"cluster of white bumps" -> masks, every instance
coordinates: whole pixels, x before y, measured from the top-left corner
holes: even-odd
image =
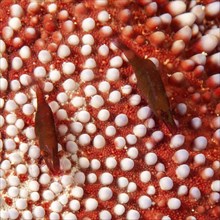
[[[151,182],[154,174],[149,170],[153,167],[156,173],[165,172],[167,168],[153,149],[165,139],[162,131],[158,130],[151,132],[155,125],[151,109],[147,106],[139,107],[142,98],[137,94],[132,94],[132,82],[118,87],[111,86],[121,80],[121,68],[126,59],[122,56],[116,55],[109,60],[109,67],[106,71],[102,80],[95,87],[96,77],[97,60],[92,57],[96,40],[91,33],[97,26],[95,19],[88,17],[81,22],[82,37],[75,34],[70,35],[59,45],[55,54],[45,49],[40,50],[37,56],[38,65],[34,67],[32,75],[21,74],[19,78],[9,82],[5,77],[0,77],[0,91],[4,93],[8,89],[15,92],[14,97],[0,100],[0,107],[4,109],[6,116],[0,116],[0,127],[5,126],[7,138],[0,140],[0,148],[4,148],[6,157],[1,163],[1,169],[0,188],[6,192],[1,199],[3,207],[1,214],[1,219],[17,219],[19,215],[28,220],[33,218],[40,219],[45,217],[46,212],[44,206],[34,204],[32,210],[27,210],[28,201],[37,202],[41,199],[41,203],[50,202],[50,219],[60,219],[60,213],[63,219],[78,219],[75,213],[84,207],[87,212],[91,212],[99,208],[99,202],[109,201],[116,196],[113,188],[114,180],[117,187],[123,191],[117,195],[117,202],[111,211],[103,210],[99,211],[99,218],[103,220],[110,219],[114,216],[126,215],[127,220],[142,219],[139,210],[146,210],[155,204],[153,197],[159,190],[166,191],[172,190],[175,185],[174,178],[167,176],[159,177],[159,189]],[[54,84],[61,81],[63,75],[66,79],[61,83],[63,91],[58,93],[55,98],[50,104],[57,120],[61,122],[58,129],[59,135],[66,137],[66,150],[69,156],[64,156],[60,159],[61,169],[72,173],[62,175],[58,178],[49,176],[47,167],[33,163],[40,157],[40,148],[33,142],[36,138],[33,126],[25,127],[25,121],[16,112],[19,108],[25,117],[33,117],[36,110],[36,99],[33,99],[31,92],[27,95],[22,89],[31,85],[33,78],[38,78],[45,81],[44,88],[45,94],[54,91]],[[32,55],[31,48],[27,45],[22,46],[10,62],[3,56],[7,49],[7,41],[11,40],[15,45],[20,43],[20,39],[14,35],[22,28],[23,23],[24,9],[18,4],[13,4],[10,8],[10,17],[7,25],[3,28],[0,46],[0,71],[3,73],[11,69],[16,72],[21,71],[25,63]],[[171,51],[176,55],[185,49],[186,37],[181,35],[183,31],[193,32],[192,26],[196,20],[201,20],[205,15],[215,17],[217,2],[209,4],[204,8],[199,5],[192,7],[191,12],[186,12],[186,4],[181,1],[174,1],[169,3],[168,10],[170,14],[162,15],[159,21],[153,19],[148,22],[167,22],[174,17],[175,22],[179,22],[180,29],[176,34],[178,40],[174,41]],[[182,181],[190,176],[191,167],[187,162],[191,157],[196,167],[205,164],[206,158],[203,152],[208,146],[208,139],[204,136],[197,136],[191,144],[196,156],[191,156],[189,151],[185,147],[185,136],[181,134],[171,136],[169,146],[172,151],[171,157],[176,165],[174,177]],[[145,142],[146,152],[143,158],[146,169],[140,172],[138,181],[144,184],[149,184],[145,195],[140,195],[137,199],[137,209],[127,209],[127,204],[132,200],[132,194],[139,189],[135,180],[130,181],[126,176],[135,168],[140,152],[135,145],[146,136],[150,138]],[[106,158],[103,165],[98,159],[89,159],[85,156],[77,157],[76,153],[81,148],[89,146],[99,151],[108,146],[108,138],[112,138],[116,150],[125,152],[124,157],[119,161],[113,154]],[[189,187],[185,185],[180,185],[176,193],[176,197],[170,197],[167,201],[167,207],[171,210],[178,210],[181,206],[181,196],[188,195],[197,200],[201,199],[202,193],[198,187]],[[139,106],[135,117],[138,123],[134,124],[130,133],[123,135],[119,132],[130,125],[131,121],[130,115],[123,113],[123,108],[117,115],[113,115],[107,105],[116,105],[126,97],[130,106]],[[79,73],[79,81],[74,77],[77,67],[76,63],[65,60],[72,55],[71,47],[81,45],[80,55],[86,59],[83,68]],[[203,45],[203,51],[208,54],[214,50],[217,44],[216,30],[210,30],[208,34],[204,35],[198,43]],[[112,32],[111,27],[107,25],[111,16],[107,10],[101,10],[98,14],[96,19],[102,26],[100,30],[104,36],[110,36]],[[82,184],[91,184],[101,183],[101,186],[94,197],[86,197]],[[205,180],[213,177],[215,170],[220,168],[220,161],[215,161],[212,167],[204,167],[201,176]],[[212,201],[219,202],[220,180],[213,180],[210,186]],[[102,43],[97,49],[99,57],[106,58],[112,50],[111,46]],[[194,130],[199,130],[202,125],[202,119],[194,116],[191,120],[191,125]],[[216,131],[215,138],[220,139],[219,131],[220,127],[219,117],[215,117],[212,122],[212,126]],[[187,115],[187,106],[183,103],[179,103],[176,108],[179,115]],[[53,14],[59,9],[55,2],[47,5],[47,12]],[[183,81],[183,74],[178,72],[172,75],[175,82]],[[73,115],[69,115],[65,107],[69,104],[78,110]],[[28,11],[34,11],[40,6],[34,1],[28,4]],[[61,65],[59,70],[52,66],[53,61],[56,56],[60,59]],[[95,4],[99,7],[108,6],[108,0],[96,0]],[[112,175],[116,168],[126,175],[116,178]],[[98,111],[97,116],[92,116],[88,110],[87,105]],[[13,198],[13,202],[11,208],[3,201],[7,197]],[[105,129],[97,133],[98,123],[106,123]],[[30,27],[25,30],[30,35],[35,35],[35,28]],[[23,162],[25,154],[33,162],[31,165]],[[20,133],[27,138],[28,144],[19,140]],[[27,181],[21,182],[18,175],[27,175]],[[195,55],[191,60],[198,65],[202,65]],[[107,171],[97,175],[97,171],[101,171],[102,165]],[[157,38],[162,41],[164,36],[157,32]],[[77,168],[71,166],[72,162],[77,162]],[[44,65],[50,65],[50,70],[46,69]],[[62,122],[70,121],[69,126]],[[84,170],[92,171],[85,175]],[[63,10],[62,16],[69,12]],[[68,204],[68,211],[63,211]],[[171,219],[165,216],[161,219]],[[46,188],[40,192],[42,186]],[[157,59],[151,59],[157,63]],[[81,202],[84,197],[85,202]],[[214,59],[217,55],[213,54]]]

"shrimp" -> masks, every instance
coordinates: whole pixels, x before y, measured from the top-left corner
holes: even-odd
[[[118,40],[116,40],[115,44],[124,53],[132,67],[136,75],[137,81],[137,85],[144,98],[148,103],[156,117],[163,121],[172,134],[176,131],[176,125],[173,118],[170,108],[169,102],[160,74],[155,65],[151,60],[142,58],[137,55],[134,51],[128,48],[125,44]]]
[[[42,156],[51,172],[55,174],[60,168],[58,153],[58,144],[55,126],[52,110],[51,109],[47,103],[44,97],[44,95],[39,85],[37,83],[36,85],[37,105],[37,109],[35,119],[35,132],[38,139],[41,151]]]

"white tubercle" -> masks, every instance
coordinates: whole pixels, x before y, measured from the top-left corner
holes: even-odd
[[[93,146],[98,149],[99,149],[103,148],[106,144],[105,138],[101,135],[96,135],[93,140]]]
[[[138,200],[138,204],[141,209],[146,209],[150,208],[152,204],[152,199],[151,201],[150,197],[143,195],[144,196],[140,196]]]
[[[118,216],[119,216],[123,215],[125,211],[125,207],[124,206],[120,204],[116,204],[113,209],[115,214]]]
[[[176,210],[180,208],[181,206],[181,201],[177,198],[170,198],[167,203],[169,209],[172,210]]]
[[[98,49],[98,51],[99,55],[104,56],[104,57],[108,55],[109,53],[109,47],[105,44],[101,45]]]
[[[98,195],[99,199],[103,201],[107,201],[111,199],[113,195],[113,194],[112,190],[108,187],[104,187],[100,188],[100,190],[98,191]]]
[[[7,62],[6,58],[2,57],[0,57],[0,62],[1,66],[0,64],[0,70],[3,72],[7,70],[8,68],[8,60]]]
[[[128,118],[126,114],[120,114],[116,116],[115,119],[115,124],[119,127],[123,127],[127,125],[128,123]]]
[[[140,174],[140,178],[141,182],[146,183],[148,183],[151,179],[151,175],[150,171],[145,170],[147,171],[142,171]]]
[[[201,193],[198,187],[191,187],[189,191],[189,194],[193,199],[198,200],[201,198]]]
[[[152,152],[148,153],[145,155],[145,163],[149,166],[155,165],[157,162],[158,158],[156,154]]]
[[[176,16],[173,20],[173,21],[177,23],[178,27],[179,27],[192,26],[194,23],[196,19],[196,16],[191,12],[187,12]]]
[[[111,220],[112,218],[112,216],[110,212],[106,210],[102,210],[99,214],[99,219],[102,220],[106,220],[107,219]]]
[[[94,108],[99,108],[103,106],[104,104],[104,98],[103,100],[102,96],[98,95],[96,95],[92,97],[90,103],[90,105]]]
[[[122,94],[127,95],[129,95],[132,91],[132,87],[129,85],[125,85],[121,87]]]
[[[45,209],[41,206],[35,206],[32,213],[34,214],[32,215],[36,218],[43,218],[45,215]]]
[[[100,121],[107,121],[108,120],[110,116],[110,112],[106,109],[101,109],[98,113],[98,115],[97,116]]]
[[[206,5],[205,10],[205,12],[206,16],[210,17],[214,17],[218,15],[220,11],[220,3],[217,1],[213,2],[212,2]]]
[[[72,196],[78,199],[82,198],[84,194],[84,191],[82,187],[76,186],[73,188],[72,187],[71,194]]]
[[[105,172],[101,174],[99,179],[102,185],[110,185],[113,181],[113,177],[111,173]]]
[[[63,59],[67,57],[71,54],[70,48],[66,45],[65,44],[61,44],[58,48],[57,52],[58,58],[59,56],[62,60]]]
[[[132,159],[136,159],[138,156],[138,149],[136,147],[132,147],[127,150],[127,155]]]
[[[12,64],[12,69],[16,70],[17,71],[21,69],[23,65],[23,62],[21,58],[19,57],[14,57],[12,60],[11,66]]]
[[[173,187],[173,180],[169,177],[162,177],[159,182],[160,188],[163,190],[171,190]]]
[[[122,66],[123,62],[122,58],[120,56],[116,56],[112,58],[111,58],[109,62],[110,62],[110,66],[114,68],[118,68]]]
[[[188,177],[190,173],[190,168],[187,164],[183,164],[179,166],[178,166],[176,170],[176,172],[177,178],[182,179],[184,179]]]
[[[30,58],[31,54],[31,52],[30,47],[25,45],[26,46],[24,46],[20,49],[19,54],[22,59],[26,59]]]
[[[79,210],[80,208],[80,202],[78,200],[74,199],[70,201],[69,206],[70,209],[75,212]]]
[[[177,106],[178,113],[183,116],[184,115],[187,113],[187,105],[184,103],[179,103]]]
[[[85,169],[87,169],[90,165],[90,164],[89,160],[85,157],[80,157],[78,160],[78,161],[80,168]]]
[[[89,18],[84,19],[82,22],[82,27],[81,25],[82,29],[86,32],[89,32],[93,30],[94,29],[96,24],[95,23],[94,19],[89,17]]]
[[[13,30],[18,31],[22,26],[22,24],[20,18],[16,17],[13,17],[9,19],[8,23],[9,27],[11,27]]]
[[[181,164],[187,161],[189,157],[189,153],[188,151],[184,149],[179,149],[181,150],[176,151],[173,156],[172,159],[173,159],[175,163]]]
[[[113,103],[115,104],[120,102],[121,98],[121,93],[117,90],[112,90],[114,91],[110,92],[108,100]]]
[[[164,137],[164,133],[163,132],[159,130],[160,131],[154,131],[151,135],[152,140],[156,142],[157,143],[163,140]]]
[[[105,161],[105,166],[109,169],[113,169],[117,166],[117,162],[115,158],[113,157],[107,157]]]
[[[106,135],[110,137],[114,136],[116,134],[116,130],[114,126],[107,126],[105,132]]]
[[[78,45],[80,41],[78,36],[74,34],[73,34],[69,36],[67,40],[68,43],[73,46],[77,46]]]
[[[136,210],[132,209],[128,211],[126,215],[126,220],[139,220],[140,218],[140,213]]]
[[[97,209],[98,205],[98,201],[96,199],[92,198],[88,198],[85,202],[85,207],[86,211],[93,211]]]
[[[38,58],[41,63],[46,64],[50,62],[51,60],[52,62],[52,57],[49,51],[45,50],[41,50],[38,55]]]
[[[63,62],[62,65],[62,69],[63,73],[69,75],[74,73],[75,69],[75,65],[71,62]]]
[[[132,159],[128,158],[123,158],[120,162],[120,166],[123,171],[129,171],[133,169],[134,165],[134,161]]]
[[[119,188],[123,188],[127,187],[129,182],[127,178],[125,177],[120,177],[117,179],[117,183],[119,187]]]
[[[144,137],[145,136],[147,131],[146,127],[142,124],[140,124],[136,125],[133,129],[133,131],[134,135],[138,137],[139,138]]]
[[[202,136],[198,136],[200,137],[195,138],[193,142],[193,149],[196,151],[200,151],[204,150],[207,146],[208,142],[206,137]]]
[[[178,1],[173,1],[168,3],[167,8],[169,13],[173,16],[174,16],[184,13],[186,10],[186,6],[185,2],[177,0]]]
[[[125,146],[126,142],[124,138],[120,136],[118,138],[117,136],[114,140],[114,143],[117,149],[123,149]]]
[[[201,165],[205,164],[206,158],[204,154],[198,154],[194,156],[194,163],[197,165]]]
[[[101,164],[99,160],[97,159],[93,159],[91,160],[91,164],[90,164],[92,169],[94,170],[98,170],[100,168]]]
[[[38,66],[35,68],[34,69],[33,73],[34,71],[34,76],[37,78],[41,78],[46,76],[47,73],[45,68],[42,66]]]
[[[170,147],[176,149],[174,148],[179,148],[180,147],[184,144],[185,140],[185,136],[181,134],[176,134],[178,135],[174,135],[171,139],[170,143]]]
[[[211,187],[212,191],[216,192],[220,192],[220,180],[215,180],[211,183]]]
[[[13,4],[12,6],[11,4],[10,11],[10,15],[13,17],[17,17],[21,18],[22,17],[24,12],[22,7],[18,4]]]
[[[109,82],[105,81],[101,81],[103,82],[100,82],[98,86],[98,90],[101,92],[106,93],[109,91],[111,86],[110,86]]]
[[[116,68],[111,68],[107,69],[106,73],[106,77],[108,81],[115,81],[119,80],[120,74],[119,70]]]
[[[147,188],[147,191],[146,191],[148,195],[155,195],[156,191],[156,189],[153,185],[149,185]]]
[[[98,22],[99,20],[102,24],[103,23],[107,22],[110,18],[110,16],[108,12],[104,10],[102,11],[100,11],[97,16]]]
[[[183,185],[179,186],[179,187],[177,191],[177,195],[179,196],[182,196],[187,195],[188,191],[188,187],[186,185]]]
[[[136,106],[140,104],[141,100],[141,96],[137,94],[133,94],[135,95],[131,95],[131,97],[129,99],[129,104],[132,106]]]

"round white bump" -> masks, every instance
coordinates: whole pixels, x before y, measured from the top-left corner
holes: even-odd
[[[216,180],[211,183],[211,187],[212,191],[216,192],[220,192],[220,180]]]
[[[100,200],[105,201],[107,201],[111,199],[113,195],[112,190],[108,187],[104,187],[100,188],[100,189],[98,193],[98,196]]]
[[[87,85],[84,89],[84,92],[87,97],[89,97],[93,96],[97,94],[97,91],[95,87],[91,85]]]
[[[40,151],[39,147],[38,147],[34,145],[33,145],[31,146],[30,147],[28,152],[28,156],[32,159],[36,159],[40,157]]]
[[[83,20],[82,23],[82,29],[86,32],[92,31],[95,27],[95,22],[93,18],[87,18]]]
[[[33,218],[33,217],[32,213],[28,210],[25,210],[22,214],[22,218],[25,220],[29,220]]]
[[[169,209],[174,210],[175,210],[179,209],[181,205],[181,201],[177,198],[170,198],[167,203],[167,204],[169,208]]]
[[[90,105],[94,108],[99,108],[103,106],[104,104],[104,98],[103,100],[102,96],[98,95],[96,95],[92,97],[90,103]]]
[[[17,199],[15,205],[18,210],[23,210],[27,208],[27,200],[25,199],[20,198],[22,199]]]
[[[89,144],[91,141],[91,137],[87,134],[81,134],[78,139],[79,143],[81,146],[85,146],[89,145]]]
[[[11,137],[15,137],[18,133],[18,130],[16,126],[14,125],[8,125],[6,128],[6,134]]]
[[[136,159],[138,156],[138,149],[136,147],[132,147],[127,150],[127,155],[132,159]]]
[[[141,196],[140,196],[138,200],[138,204],[141,209],[147,209],[151,207],[152,203],[151,199],[147,196],[143,196],[145,195]]]
[[[70,124],[71,131],[75,134],[77,134],[81,133],[81,132],[83,129],[83,125],[79,122],[74,122]],[[88,136],[86,135],[81,134],[84,135],[82,137],[86,137],[84,138],[88,139]],[[83,142],[83,140],[81,137],[82,140]]]
[[[183,149],[176,151],[173,156],[172,159],[173,159],[175,163],[181,164],[187,161],[189,157],[189,152],[187,150]]]
[[[115,120],[115,124],[119,127],[123,127],[127,125],[128,123],[128,119],[127,115],[123,114],[120,114],[116,116]]]
[[[77,46],[78,45],[80,41],[78,36],[73,34],[74,35],[70,35],[67,40],[69,44],[73,46]]]
[[[194,156],[194,161],[197,165],[201,165],[205,164],[206,158],[204,154],[198,154]]]
[[[78,161],[80,168],[84,169],[88,168],[90,164],[89,160],[85,157],[80,157]]]
[[[187,195],[188,191],[188,187],[186,185],[183,185],[179,186],[179,187],[177,191],[177,195],[179,196],[182,196]]]
[[[170,147],[176,149],[174,148],[179,148],[180,147],[184,144],[185,140],[185,136],[180,134],[176,134],[178,135],[174,135],[171,139],[170,143]]]
[[[101,135],[96,135],[93,140],[93,146],[98,149],[99,149],[103,148],[106,144],[105,138]]]
[[[42,194],[43,199],[44,199],[48,201],[52,201],[53,200],[55,196],[53,192],[50,190],[44,190]]]
[[[122,58],[120,56],[116,56],[112,58],[111,58],[109,62],[110,62],[110,66],[114,68],[118,68],[122,66],[123,62]]]
[[[88,183],[92,184],[96,182],[97,181],[97,177],[96,174],[92,173],[90,173],[87,175],[87,179]]]
[[[56,195],[57,194],[61,193],[63,190],[63,188],[61,184],[57,182],[52,182],[50,185],[49,189]]]
[[[6,58],[2,57],[0,57],[0,70],[4,72],[5,71],[8,69],[8,60],[7,62]]]
[[[113,169],[117,166],[117,162],[115,158],[113,157],[108,157],[107,159],[106,157],[105,164],[108,169]]]
[[[110,112],[109,111],[105,109],[101,109],[98,113],[98,115],[97,116],[100,121],[107,121],[108,120],[110,116]]]
[[[82,187],[76,186],[73,188],[72,187],[71,195],[72,193],[73,197],[79,199],[83,197],[84,193],[84,191]]]
[[[106,137],[107,136],[111,137],[114,136],[116,133],[116,128],[113,126],[107,126],[105,130]]]
[[[100,161],[96,159],[92,159],[91,162],[91,168],[94,170],[98,170],[99,169],[101,165]]]
[[[63,62],[62,67],[62,69],[63,73],[69,75],[74,73],[75,69],[75,65],[71,62]]]
[[[61,76],[61,74],[59,70],[55,69],[53,71],[52,69],[49,73],[49,77],[52,82],[56,82],[60,80]]]
[[[93,211],[97,209],[98,205],[98,203],[96,199],[92,198],[88,198],[85,202],[85,207],[86,211]]]
[[[70,48],[66,45],[65,44],[61,44],[58,48],[57,52],[58,58],[59,56],[62,60],[63,59],[67,57],[71,54]]]
[[[45,77],[47,72],[46,73],[46,69],[42,66],[37,66],[34,70],[34,76],[38,78],[40,78]]]
[[[35,164],[32,164],[28,166],[28,172],[31,177],[35,178],[39,176],[40,172],[40,171],[39,167]]]
[[[109,172],[105,172],[101,174],[100,177],[100,181],[102,185],[109,185],[113,182],[113,178],[112,174],[108,173]]]
[[[91,54],[92,50],[92,47],[89,45],[84,45],[81,47],[81,51],[80,51],[83,56],[87,56]]]
[[[89,82],[93,80],[94,78],[94,72],[90,69],[85,69],[80,73],[80,77],[83,82]]]
[[[137,94],[133,94],[135,95],[131,95],[131,97],[129,99],[129,104],[132,106],[136,106],[140,104],[141,100],[141,96]]]
[[[98,21],[103,22],[101,23],[107,22],[110,18],[110,16],[108,12],[104,10],[102,11],[100,11],[97,16]]]
[[[14,18],[10,18],[8,22],[9,28],[10,26],[13,30],[18,31],[22,26],[22,24],[20,18],[16,17],[12,17]]]
[[[132,159],[128,158],[123,158],[120,162],[120,166],[123,171],[129,171],[133,169],[134,165],[134,161]]]
[[[21,69],[23,65],[23,62],[21,58],[19,57],[15,57],[12,59],[12,63],[11,66],[12,64],[12,69],[16,70],[17,71]]]
[[[73,211],[75,212],[79,210],[80,208],[80,202],[77,200],[71,200],[69,204],[69,208]]]
[[[107,93],[110,89],[111,86],[110,85],[107,81],[103,81],[99,83],[98,88],[100,92]]]
[[[45,215],[45,211],[43,207],[41,206],[35,206],[32,213],[34,214],[32,215],[36,218],[43,218]]]
[[[13,198],[17,197],[19,194],[19,188],[17,187],[11,186],[13,187],[9,187],[7,191],[8,196],[12,197]]]
[[[86,132],[90,134],[94,134],[97,130],[96,125],[92,123],[90,123],[86,124],[86,125],[85,129],[86,127]]]
[[[5,78],[1,77],[0,80],[0,91],[6,91],[8,87],[8,82]],[[1,64],[1,63],[0,62],[0,64]]]
[[[145,156],[145,163],[149,166],[155,165],[156,164],[158,159],[156,154],[151,152],[149,154],[148,152]]]
[[[15,208],[11,208],[8,210],[9,218],[9,219],[16,220],[14,219],[18,219],[19,213]]]
[[[136,210],[132,209],[128,211],[126,215],[126,220],[139,220],[140,218],[140,213]]]
[[[179,114],[183,116],[184,115],[187,113],[187,105],[184,103],[179,103],[177,106],[177,110]]]
[[[133,132],[136,136],[140,138],[145,136],[147,131],[146,127],[142,124],[140,124],[136,125],[133,129]]]
[[[151,185],[147,187],[147,194],[150,195],[155,195],[156,191],[156,188],[153,186]]]
[[[50,62],[51,60],[52,62],[52,57],[49,51],[45,50],[41,50],[38,55],[38,58],[41,63],[46,64]]]
[[[199,187],[191,187],[189,191],[189,194],[193,199],[198,200],[201,198],[201,193],[199,189],[197,188]]]
[[[147,106],[140,108],[137,112],[137,116],[140,120],[144,120],[150,117],[152,113],[151,109]]]
[[[61,212],[63,208],[62,204],[58,201],[53,201],[50,206],[50,209],[54,212],[60,213]]]
[[[128,186],[128,182],[129,183],[127,178],[125,177],[119,177],[117,181],[117,183],[119,187],[120,188],[124,188]]]
[[[115,68],[109,68],[106,73],[106,77],[108,81],[115,81],[119,80],[120,74],[119,70]]]
[[[118,204],[114,206],[114,210],[113,208],[115,214],[119,216],[123,215],[125,211],[125,207],[123,205],[119,204]]]
[[[151,135],[151,137],[153,140],[154,141],[157,143],[163,140],[164,136],[164,133],[161,131],[154,131]]]
[[[135,182],[129,182],[128,186],[127,187],[127,192],[130,193],[135,192],[137,190],[137,186]]]
[[[86,123],[90,121],[90,113],[87,111],[83,110],[79,112],[78,111],[77,118],[78,120],[83,123]]]
[[[160,179],[159,183],[160,187],[162,190],[167,190],[165,191],[170,190],[173,188],[173,180],[169,177],[164,177]]]
[[[129,199],[129,195],[126,193],[121,193],[118,195],[118,199],[119,203],[123,204],[128,203]]]
[[[183,165],[178,166],[176,170],[176,174],[179,179],[184,179],[188,177],[190,173],[190,167],[186,164],[181,164]]]
[[[146,183],[148,183],[151,179],[151,173],[148,171],[142,171],[140,174],[140,178],[141,182]]]
[[[83,106],[85,102],[85,99],[84,98],[79,96],[75,96],[71,101],[71,103],[74,107],[79,108]]]
[[[64,81],[63,84],[62,84],[65,91],[71,91],[75,90],[76,86],[76,82],[72,79],[68,79]]]
[[[123,94],[128,95],[132,92],[132,87],[129,85],[125,85],[121,87],[121,90]]]
[[[98,51],[99,55],[104,56],[108,56],[109,52],[109,47],[106,45],[105,44],[101,45],[98,49]]]
[[[208,142],[206,138],[207,137],[202,136],[198,136],[200,137],[195,138],[193,142],[193,148],[195,151],[199,151],[204,150],[207,146]]]
[[[114,143],[117,149],[123,149],[125,146],[126,142],[124,138],[122,137],[116,137],[114,141]]]
[[[117,90],[112,91],[109,95],[109,96],[108,100],[113,103],[117,103],[120,102],[121,98],[121,93]]]

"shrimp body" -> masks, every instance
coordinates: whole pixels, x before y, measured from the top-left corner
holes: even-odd
[[[51,109],[45,100],[44,95],[39,85],[37,83],[36,87],[37,103],[37,109],[35,119],[35,132],[37,136],[42,155],[49,169],[54,173],[58,171],[59,171],[59,166],[58,147],[58,143],[56,133],[55,125],[52,111]]]
[[[116,44],[123,52],[127,58],[133,69],[136,75],[137,81],[137,85],[146,101],[148,101],[149,105],[156,117],[163,121],[171,132],[175,132],[176,128],[176,125],[173,119],[170,107],[168,98],[159,72],[156,68],[155,64],[151,60],[142,58],[140,57],[133,51],[121,42],[116,41]]]

